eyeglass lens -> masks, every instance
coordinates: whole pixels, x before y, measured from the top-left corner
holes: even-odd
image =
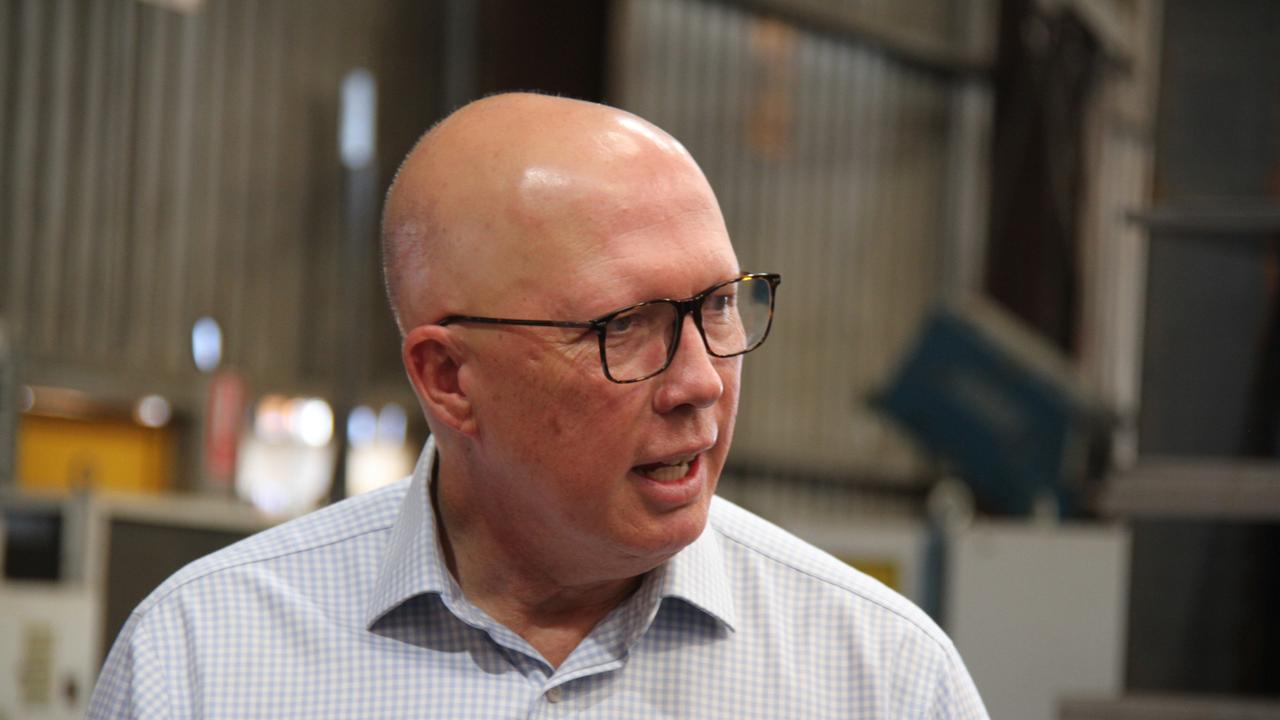
[[[676,306],[670,302],[656,301],[644,304],[613,317],[605,328],[605,361],[612,379],[624,382],[652,375],[664,368],[671,353],[671,345],[679,320]],[[761,278],[747,278],[724,285],[705,297],[700,307],[703,333],[709,350],[716,356],[732,356],[750,351],[761,343],[769,326],[772,289],[768,280]]]

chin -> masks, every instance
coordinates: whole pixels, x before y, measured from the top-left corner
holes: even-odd
[[[655,520],[655,531],[645,544],[643,555],[654,559],[654,565],[660,564],[695,541],[704,531],[708,518],[708,511],[710,499],[709,494],[705,499],[701,499]]]

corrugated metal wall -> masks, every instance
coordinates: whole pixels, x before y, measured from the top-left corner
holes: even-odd
[[[331,384],[344,298],[342,187],[335,140],[340,76],[356,64],[372,67],[379,79],[382,183],[418,132],[438,113],[439,54],[422,43],[436,32],[445,4],[397,0],[207,0],[188,15],[134,0],[0,0],[0,232],[0,312],[14,325],[31,381],[165,391],[179,400],[195,378],[188,351],[191,322],[211,314],[225,326],[228,359],[262,389]],[[973,133],[982,133],[986,87],[970,73],[992,23],[987,2],[835,0],[618,0],[611,100],[657,122],[690,146],[718,191],[745,268],[783,272],[778,322],[768,347],[748,359],[734,461],[739,468],[838,477],[904,478],[921,469],[908,447],[865,403],[899,358],[923,314],[961,267],[975,267],[983,177]],[[380,301],[371,301],[373,373],[402,388],[392,328]],[[376,294],[375,268],[358,269]]]
[[[837,477],[909,478],[921,467],[903,439],[867,406],[865,398],[884,383],[945,283],[949,217],[986,215],[956,209],[948,184],[985,182],[976,166],[956,172],[948,160],[959,156],[948,144],[965,141],[952,127],[955,94],[967,80],[937,68],[924,67],[855,37],[811,31],[789,19],[761,15],[738,4],[700,0],[634,0],[620,4],[613,99],[671,132],[691,150],[716,188],[744,270],[782,272],[775,328],[766,347],[745,360],[742,404],[732,462],[740,472],[785,472]],[[891,19],[940,47],[951,46],[958,30],[953,2],[771,3],[861,12],[874,26]]]
[[[31,381],[87,385],[95,376],[111,383],[165,389],[180,400],[195,372],[189,358],[190,324],[202,314],[219,319],[226,337],[226,359],[262,385],[324,384],[330,380],[345,282],[341,274],[342,186],[336,143],[339,83],[344,72],[358,64],[375,69],[383,97],[398,104],[379,127],[384,176],[433,114],[434,54],[421,38],[431,36],[433,5],[403,0],[211,0],[184,14],[133,0],[0,0],[0,213],[0,313],[13,323]],[[370,302],[389,349],[387,367],[397,366],[392,331],[381,302]],[[376,293],[376,268],[370,255],[367,286]]]

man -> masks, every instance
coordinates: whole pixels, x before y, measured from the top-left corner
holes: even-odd
[[[733,437],[742,355],[763,342],[771,321],[778,276],[746,274],[739,266],[713,193],[686,149],[655,126],[611,107],[549,97],[514,93],[481,100],[461,109],[426,135],[407,158],[388,194],[382,239],[389,296],[403,335],[403,361],[433,434],[411,479],[285,524],[191,565],[162,585],[130,618],[103,671],[89,717],[505,718],[570,716],[608,718],[986,718],[981,701],[951,643],[922,612],[874,581],[712,494]]]

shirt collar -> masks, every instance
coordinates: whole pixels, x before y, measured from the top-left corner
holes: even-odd
[[[442,555],[437,546],[437,537],[429,490],[436,457],[434,439],[429,437],[415,467],[411,481],[379,566],[377,578],[366,609],[366,628],[371,629],[377,621],[411,598],[427,593],[447,594],[455,584],[443,563]]]
[[[719,535],[709,521],[699,537],[655,571],[661,574],[660,598],[677,598],[714,619],[731,631],[736,627],[737,620],[730,582],[726,572]]]
[[[455,614],[469,606],[461,596],[461,591],[445,566],[438,542],[430,489],[436,462],[434,438],[429,438],[417,462],[411,481],[379,567],[376,581],[365,614],[366,629],[371,629],[382,618],[410,599],[423,594],[436,593]],[[654,571],[655,575],[645,585],[659,588],[654,603],[666,598],[680,599],[733,631],[736,615],[718,535],[709,522],[700,537]],[[465,621],[476,619],[461,617]]]

